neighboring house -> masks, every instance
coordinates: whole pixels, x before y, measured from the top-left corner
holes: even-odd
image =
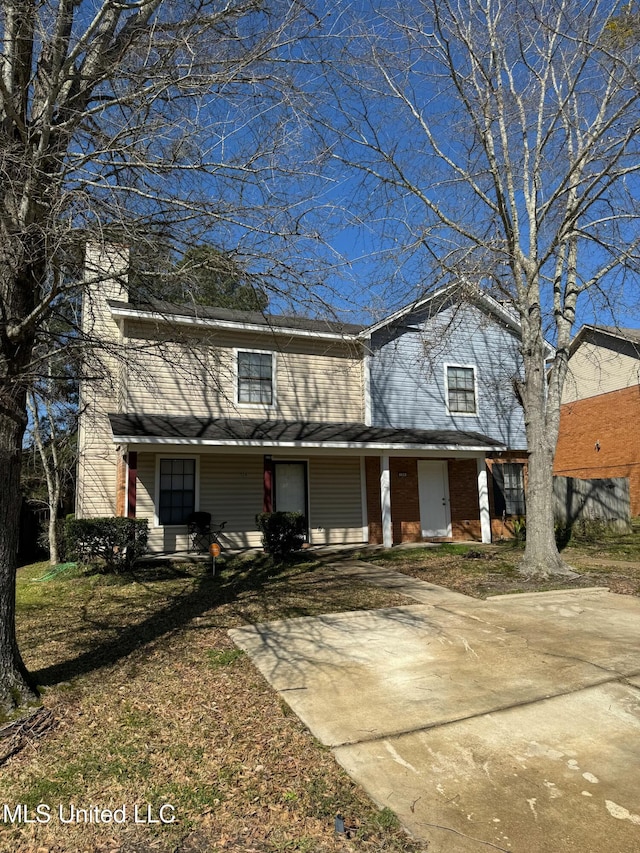
[[[631,513],[635,516],[640,515],[640,329],[585,325],[580,330],[571,345],[568,373],[563,394],[559,435],[553,474],[586,479],[628,477],[630,485]]]
[[[523,511],[525,446],[522,420],[512,383],[519,371],[517,322],[499,303],[477,292],[468,304],[451,287],[371,327],[196,306],[130,303],[118,272],[125,268],[125,255],[113,248],[88,252],[88,267],[106,271],[85,301],[84,330],[107,344],[102,356],[103,380],[83,384],[81,399],[77,512],[80,517],[120,514],[150,519],[150,550],[163,553],[187,549],[186,517],[193,511],[210,512],[216,522],[226,521],[224,543],[234,548],[261,544],[254,516],[261,511],[299,510],[306,516],[310,544],[412,541],[431,538],[492,540],[505,532],[505,514],[518,515]]]

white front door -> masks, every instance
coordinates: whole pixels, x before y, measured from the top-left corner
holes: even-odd
[[[418,461],[418,479],[421,529],[423,538],[450,537],[451,533],[448,479],[448,465],[446,461],[423,461]]]

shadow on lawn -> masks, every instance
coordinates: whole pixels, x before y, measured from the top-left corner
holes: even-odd
[[[260,592],[281,575],[286,574],[299,564],[309,561],[301,555],[286,563],[275,563],[265,555],[240,563],[233,562],[214,577],[204,569],[199,577],[182,569],[157,563],[139,567],[129,576],[121,576],[121,580],[147,584],[178,577],[194,577],[196,586],[172,596],[167,604],[142,621],[119,629],[117,635],[70,659],[32,672],[35,683],[44,687],[71,680],[105,666],[111,665],[158,639],[179,630],[195,618],[216,607],[234,602],[244,591]],[[117,629],[117,625],[103,622],[98,627],[110,630]]]

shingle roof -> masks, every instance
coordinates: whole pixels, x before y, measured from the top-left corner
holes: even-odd
[[[347,335],[357,335],[367,327],[361,325],[323,319],[310,319],[305,317],[264,314],[260,312],[235,310],[226,308],[184,304],[177,304],[155,300],[144,302],[126,302],[115,300],[108,300],[109,306],[114,309],[150,312],[166,318],[175,317],[182,317],[206,320],[217,320],[234,323],[256,325],[274,329],[282,328]]]
[[[474,449],[499,450],[505,445],[480,433],[443,430],[396,429],[370,426],[359,423],[336,423],[296,421],[276,421],[233,418],[213,418],[190,416],[173,416],[121,414],[110,414],[109,418],[115,440],[124,442],[209,444],[238,444],[250,446],[270,445],[307,446],[340,445],[357,447],[398,448]]]
[[[640,329],[609,326],[593,326],[592,328],[597,331],[601,331],[612,334],[616,336],[625,338],[633,342],[640,342]]]
[[[585,324],[579,330],[571,342],[570,351],[572,355],[584,341],[597,341],[597,335],[603,335],[621,341],[626,342],[631,345],[631,349],[637,351],[640,340],[640,329],[625,327],[619,327],[607,325],[601,325]]]

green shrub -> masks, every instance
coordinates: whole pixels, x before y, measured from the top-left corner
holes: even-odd
[[[262,541],[266,552],[277,558],[285,558],[293,552],[300,549],[304,543],[306,530],[306,521],[304,515],[298,512],[275,512],[271,513],[261,513],[256,516],[257,525],[262,534]]]
[[[102,566],[106,572],[117,573],[130,570],[136,560],[146,552],[148,537],[148,521],[144,519],[133,519],[121,517],[103,517],[84,519],[70,518],[66,520],[67,556],[72,558],[83,564]]]
[[[526,541],[526,519],[523,517],[516,517],[513,521],[513,526],[514,540],[519,543]]]

